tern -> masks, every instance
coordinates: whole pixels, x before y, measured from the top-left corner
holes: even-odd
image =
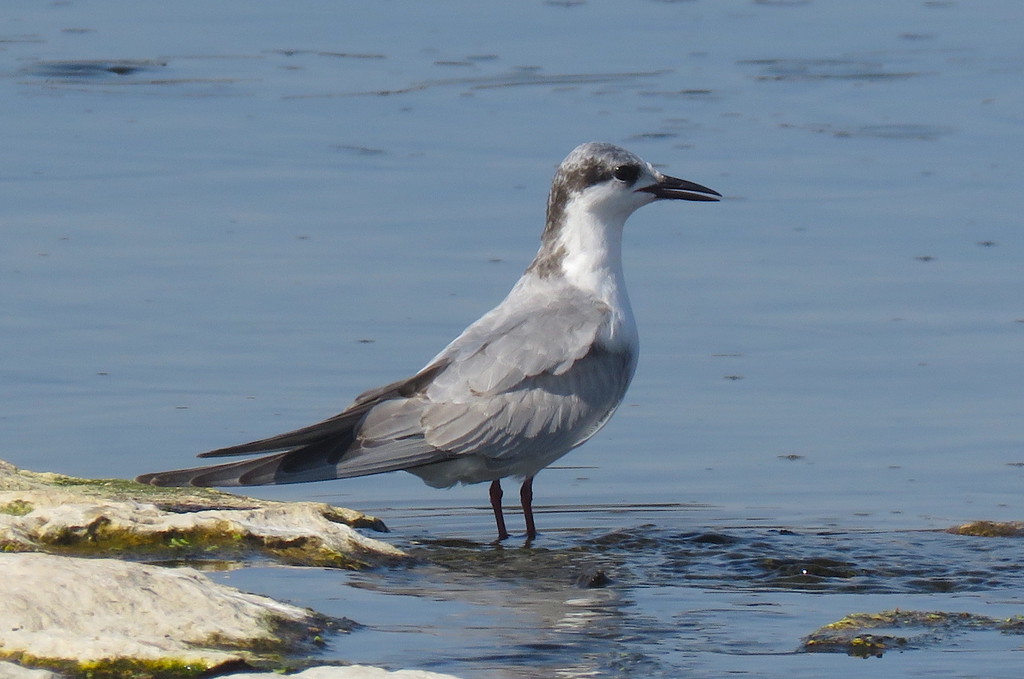
[[[246,486],[284,484],[355,477],[401,470],[414,474],[434,488],[490,482],[489,496],[500,542],[510,537],[503,516],[501,478],[522,479],[520,494],[528,543],[537,537],[532,505],[534,475],[592,437],[606,424],[623,399],[638,361],[638,334],[626,288],[621,259],[622,232],[627,218],[638,208],[659,200],[717,201],[722,195],[702,185],[665,175],[633,153],[609,143],[589,142],[576,147],[557,168],[548,197],[546,223],[537,255],[502,302],[471,325],[414,376],[361,393],[342,413],[313,425],[265,439],[201,453],[201,458],[270,453],[250,460],[141,475],[138,482],[160,486]]]

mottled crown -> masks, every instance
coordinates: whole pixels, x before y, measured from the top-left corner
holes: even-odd
[[[587,142],[576,147],[562,162],[556,172],[548,199],[546,228],[545,233],[558,229],[563,220],[566,206],[573,196],[592,186],[612,178],[615,168],[627,164],[644,164],[643,160],[624,148],[605,142]]]

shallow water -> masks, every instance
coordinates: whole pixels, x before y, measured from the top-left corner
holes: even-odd
[[[0,19],[0,72],[5,168],[0,174],[4,246],[0,251],[0,456],[24,467],[94,477],[127,475],[190,464],[192,453],[283,431],[334,414],[362,389],[413,373],[466,324],[499,300],[535,251],[551,171],[573,145],[592,138],[621,143],[676,174],[723,191],[723,203],[649,206],[629,222],[624,255],[644,351],[627,402],[602,434],[536,479],[541,538],[532,550],[446,547],[439,539],[487,543],[493,530],[481,486],[434,492],[406,474],[257,491],[267,497],[320,499],[380,514],[398,543],[423,549],[427,564],[407,571],[357,574],[255,567],[221,577],[368,625],[330,647],[331,658],[438,669],[470,677],[530,676],[536,666],[553,676],[852,675],[879,661],[890,676],[1013,676],[1021,639],[986,632],[872,661],[796,652],[804,635],[853,611],[910,608],[1020,615],[1019,541],[969,539],[933,531],[972,519],[1021,520],[1024,448],[1020,198],[1024,59],[1018,34],[1024,10],[1017,2],[693,2],[494,4],[297,2],[265,7],[242,3],[13,2]],[[591,566],[608,572],[609,587],[581,591],[574,581]]]
[[[216,575],[223,581],[247,589],[253,588],[337,615],[354,615],[364,627],[333,641],[322,657],[351,659],[354,653],[366,661],[396,666],[420,665],[482,677],[699,676],[733,674],[774,677],[856,676],[868,660],[835,653],[803,653],[800,641],[817,628],[856,611],[909,610],[963,612],[1003,619],[1021,614],[1022,574],[1018,541],[968,538],[930,531],[805,530],[726,525],[685,532],[670,527],[693,522],[688,508],[657,508],[659,522],[613,531],[568,528],[545,534],[542,546],[494,548],[469,542],[423,541],[409,547],[423,562],[406,570],[354,574],[302,569],[254,568]],[[1023,636],[994,630],[902,628],[897,633],[918,639],[916,646],[881,653],[882,670],[896,677],[938,670],[946,677],[982,664],[985,676],[1015,676]],[[622,509],[646,519],[641,508]]]

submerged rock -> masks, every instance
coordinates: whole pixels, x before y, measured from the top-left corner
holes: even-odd
[[[77,674],[103,676],[159,673],[186,676],[271,655],[300,651],[317,644],[326,629],[343,628],[342,623],[313,612],[215,583],[195,569],[159,567],[110,559],[85,559],[41,554],[0,554],[0,602],[0,659],[13,660],[21,664]]]
[[[855,613],[820,628],[806,638],[802,650],[809,652],[836,652],[861,657],[881,657],[886,651],[914,649],[951,644],[953,638],[968,630],[989,630],[1012,634],[1024,634],[1024,618],[998,619],[966,612],[912,611],[895,609],[876,613]]]
[[[91,480],[20,470],[0,460],[0,552],[39,551],[68,555],[113,555],[152,560],[228,559],[235,560],[253,556],[269,557],[286,564],[357,569],[393,563],[409,558],[404,552],[384,542],[360,535],[353,526],[387,531],[378,519],[323,503],[291,503],[257,500],[209,489],[158,488],[121,480]]]

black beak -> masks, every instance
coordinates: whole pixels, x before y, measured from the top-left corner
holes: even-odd
[[[716,191],[693,182],[664,175],[661,182],[635,190],[653,193],[658,199],[680,199],[692,201],[718,201],[722,196]]]

